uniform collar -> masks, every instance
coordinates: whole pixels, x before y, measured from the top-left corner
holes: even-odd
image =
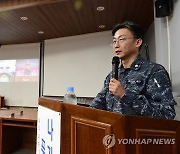
[[[140,54],[139,54],[132,64],[131,65],[130,69],[137,71],[140,69],[144,60]],[[124,72],[126,70],[123,66],[122,63],[120,67],[120,72]]]

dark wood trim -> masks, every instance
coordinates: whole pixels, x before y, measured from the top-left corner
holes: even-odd
[[[64,1],[68,1],[66,0],[40,0],[32,1],[32,0],[28,2],[23,2],[23,0],[21,4],[20,2],[20,5],[18,1],[20,0],[16,0],[13,4],[11,1],[13,0],[5,0],[7,1],[6,4],[7,6],[2,7],[0,4],[0,12],[3,11],[8,11],[12,10],[25,8],[30,7],[38,6],[41,5],[45,5],[55,3],[63,2]]]

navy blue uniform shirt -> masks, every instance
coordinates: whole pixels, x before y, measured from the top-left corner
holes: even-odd
[[[139,115],[143,116],[160,118],[169,119],[173,119],[176,115],[174,107],[176,103],[173,97],[172,93],[172,89],[170,79],[168,73],[162,65],[151,62],[144,59],[139,55],[136,59],[132,64],[131,67],[126,69],[121,65],[119,69],[119,77],[118,79],[122,84],[126,90],[125,94],[122,98],[114,96],[109,90],[109,83],[112,76],[112,72],[108,74],[104,82],[104,86],[101,92],[97,94],[97,95],[92,102],[91,107],[104,110],[130,115]]]

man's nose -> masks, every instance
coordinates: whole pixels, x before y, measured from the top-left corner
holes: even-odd
[[[115,48],[119,48],[120,46],[118,41],[116,41],[114,45]]]

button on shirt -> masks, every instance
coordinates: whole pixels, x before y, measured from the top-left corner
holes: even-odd
[[[91,107],[104,110],[130,115],[138,115],[152,117],[168,119],[173,119],[176,115],[174,107],[176,103],[173,97],[172,93],[172,89],[170,79],[168,73],[162,65],[151,62],[144,59],[139,55],[136,59],[132,64],[131,67],[126,69],[121,65],[118,71],[119,72],[118,76],[119,76],[118,80],[120,81],[126,90],[126,92],[122,98],[114,96],[109,90],[109,83],[112,76],[112,72],[108,74],[104,82],[104,86],[101,92],[97,94],[97,95],[92,102]]]

